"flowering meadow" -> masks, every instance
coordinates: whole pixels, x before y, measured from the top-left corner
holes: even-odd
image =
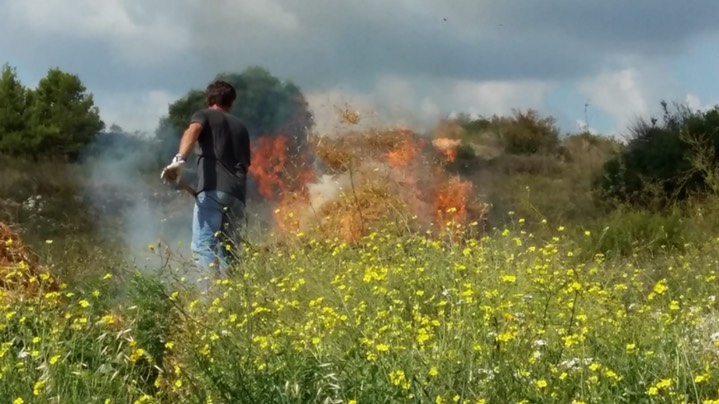
[[[235,272],[227,279],[215,279],[206,290],[200,290],[173,265],[166,265],[156,273],[108,273],[78,287],[52,284],[46,276],[29,276],[32,292],[20,293],[4,288],[0,295],[0,402],[5,403],[499,403],[719,403],[719,313],[716,299],[719,238],[651,254],[607,256],[592,251],[592,232],[544,221],[530,228],[519,218],[510,227],[483,232],[473,231],[476,222],[461,229],[463,237],[427,232],[407,234],[380,227],[355,243],[314,237],[310,232],[293,234],[291,240],[269,247],[245,245]],[[0,284],[21,275],[26,266],[19,265]]]

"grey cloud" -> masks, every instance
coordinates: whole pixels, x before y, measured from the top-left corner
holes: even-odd
[[[193,23],[202,28],[215,23],[215,31],[196,31],[197,52],[217,64],[228,65],[255,60],[311,86],[320,85],[329,81],[350,81],[362,86],[385,73],[480,80],[553,79],[578,78],[597,71],[621,56],[655,57],[679,53],[687,41],[708,31],[715,31],[719,8],[713,1],[682,2],[658,0],[583,2],[560,0],[493,2],[472,0],[445,2],[441,1],[391,2],[376,0],[361,2],[342,2],[323,0],[302,3],[288,0],[276,2],[287,12],[296,17],[300,27],[299,32],[273,33],[261,25],[229,14],[216,20],[222,6],[216,6],[210,22],[193,15]],[[201,46],[214,41],[221,43],[220,47]]]
[[[38,59],[45,61],[62,60],[64,55],[78,53],[75,65],[67,57],[64,61],[72,67],[83,61],[98,69],[104,66],[111,73],[97,73],[99,82],[105,82],[109,75],[129,73],[138,86],[151,79],[175,87],[188,80],[195,82],[223,70],[234,70],[250,64],[260,64],[307,87],[332,86],[342,82],[362,89],[384,74],[438,77],[473,80],[558,79],[579,78],[597,71],[618,56],[654,57],[680,52],[689,40],[708,31],[718,31],[719,7],[714,0],[682,2],[664,0],[604,1],[545,0],[539,1],[436,0],[347,2],[332,0],[297,1],[287,0],[198,2],[190,0],[148,2],[127,0],[122,3],[128,19],[142,29],[172,18],[183,35],[161,37],[179,49],[154,66],[144,66],[141,60],[122,60],[109,38],[82,39],[41,37],[33,41],[54,43],[51,48],[45,47]],[[153,43],[132,38],[139,43],[123,45],[124,52],[140,51]],[[33,27],[17,26],[16,32],[33,32]],[[78,41],[77,52],[68,49],[68,41]]]
[[[23,3],[19,0],[7,0],[0,4],[0,13],[8,14],[6,24],[0,28],[0,55],[10,55],[7,61],[40,78],[48,67],[57,66],[78,73],[91,91],[108,93],[159,90],[177,94],[202,86],[218,72],[240,70],[249,65],[264,65],[277,76],[295,81],[304,91],[343,90],[359,93],[377,92],[378,83],[385,77],[404,77],[414,87],[417,99],[429,93],[439,100],[438,83],[497,81],[575,82],[608,69],[624,69],[628,60],[649,64],[678,56],[696,37],[719,34],[719,4],[714,0],[673,1],[665,0],[511,0],[367,0],[360,2],[329,0],[218,0],[204,3],[198,0],[115,0],[123,6],[122,31],[85,24],[62,26],[62,31],[48,34],[30,18],[9,14],[8,4],[32,4],[24,7],[43,7],[43,2]],[[99,29],[101,34],[74,31],[83,29]],[[59,2],[47,0],[60,10]],[[67,12],[83,13],[81,7]]]

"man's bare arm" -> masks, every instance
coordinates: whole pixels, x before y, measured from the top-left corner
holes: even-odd
[[[185,160],[189,156],[192,151],[193,147],[202,131],[202,126],[200,123],[192,122],[187,128],[183,134],[180,142],[178,154],[180,154]]]

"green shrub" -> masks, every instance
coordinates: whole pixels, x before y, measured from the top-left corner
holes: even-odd
[[[561,153],[568,162],[573,162],[588,167],[593,171],[599,171],[609,158],[621,150],[621,143],[611,137],[583,132],[581,133],[571,134],[563,138],[561,144]]]
[[[511,116],[494,116],[490,118],[481,117],[473,120],[461,115],[457,120],[464,130],[463,139],[472,144],[484,144],[488,139],[497,138],[506,154],[522,154],[553,153],[557,151],[560,142],[559,137],[559,130],[555,124],[555,120],[552,116],[543,117],[536,111],[531,109],[524,112],[516,109]]]
[[[677,106],[675,113],[668,110],[666,103],[662,103],[664,114],[661,124],[654,118],[648,123],[642,119],[630,129],[631,135],[629,142],[622,152],[605,163],[601,177],[596,181],[596,187],[603,198],[645,207],[667,207],[673,202],[685,200],[691,196],[704,194],[716,187],[710,180],[718,158],[717,149],[719,145],[719,106],[705,112],[693,112],[682,106]]]
[[[525,154],[546,153],[555,151],[559,143],[559,131],[555,125],[554,117],[540,117],[536,111],[532,110],[528,110],[527,112],[515,111],[513,117],[504,120],[500,128],[500,133],[505,145],[505,152],[511,154]]]

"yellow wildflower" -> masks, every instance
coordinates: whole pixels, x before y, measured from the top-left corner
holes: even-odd
[[[38,381],[34,384],[33,389],[33,395],[35,396],[39,396],[41,395],[45,385],[45,382],[43,381]]]

